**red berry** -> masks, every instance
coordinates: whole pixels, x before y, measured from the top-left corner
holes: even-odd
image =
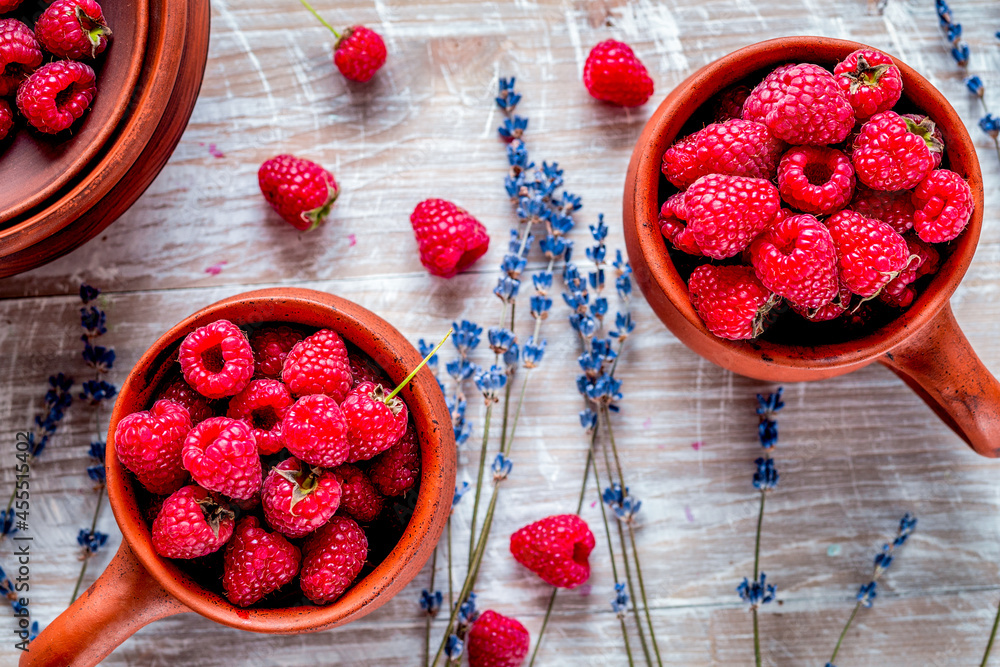
[[[380,384],[384,387],[389,385],[389,381],[384,372],[366,355],[349,351],[349,364],[353,380],[353,387],[355,387],[363,382],[370,382],[376,384]]]
[[[783,200],[794,208],[804,212],[822,215],[833,213],[843,208],[851,200],[855,185],[854,169],[849,158],[842,152],[832,148],[808,146],[794,147],[782,156],[777,175],[779,191]]]
[[[928,118],[922,123],[917,123],[892,111],[887,111],[872,116],[862,127],[860,132],[853,142],[852,158],[858,179],[868,187],[878,190],[896,191],[913,188],[935,168],[935,153],[942,153],[943,145],[933,136],[936,128]]]
[[[301,587],[304,594],[315,604],[324,604],[334,601],[344,593],[363,568],[368,552],[368,541],[364,532],[354,520],[344,517],[334,516],[330,521],[308,537],[303,546],[303,561],[301,575]]]
[[[186,408],[191,418],[192,425],[197,424],[215,415],[215,411],[207,399],[195,390],[182,379],[177,379],[170,384],[158,395],[157,400],[170,400],[180,404]]]
[[[886,223],[867,218],[853,211],[845,210],[832,215],[826,222],[837,250],[840,281],[854,293],[866,298],[874,296],[906,266],[909,254],[905,240]]]
[[[14,118],[12,110],[9,104],[6,100],[0,99],[0,141],[6,138],[13,125]]]
[[[864,48],[853,52],[834,67],[834,74],[839,85],[854,109],[856,121],[862,122],[875,114],[891,109],[901,97],[902,85],[901,73],[890,56],[874,49]]]
[[[409,218],[418,244],[421,264],[433,275],[450,278],[465,270],[488,250],[489,237],[484,226],[466,211],[452,203],[441,199],[428,199],[418,204]]]
[[[646,102],[654,91],[654,85],[645,67],[627,44],[613,40],[606,40],[595,45],[591,50],[584,65],[583,82],[590,95],[599,100],[626,107],[640,106]]]
[[[898,191],[894,192],[877,190],[873,190],[859,184],[849,208],[866,217],[879,220],[891,226],[897,233],[902,234],[913,227],[914,208],[910,191]]]
[[[154,494],[167,495],[179,489],[188,476],[183,466],[181,453],[185,438],[192,427],[190,416],[185,408],[179,404],[168,400],[160,400],[155,402],[150,410],[133,413],[120,420],[115,429],[115,446],[116,452],[123,465],[134,474],[145,488]]]
[[[316,163],[292,155],[282,154],[265,161],[258,170],[259,186],[264,197],[281,218],[300,231],[310,231],[320,225],[328,215],[339,193],[339,188],[332,174]]]
[[[350,464],[346,464],[336,468],[335,472],[341,481],[342,496],[340,506],[340,512],[353,518],[360,523],[369,523],[375,520],[381,512],[384,504],[384,499],[378,492],[371,481],[360,468]]]
[[[369,477],[379,492],[387,496],[401,496],[414,487],[419,479],[421,470],[421,457],[420,446],[413,428],[408,426],[399,442],[388,449],[374,459],[368,470]]]
[[[515,619],[500,614],[491,610],[486,610],[479,615],[467,634],[467,646],[470,667],[520,667],[527,655],[530,644],[530,635],[526,628]]]
[[[185,439],[182,454],[183,465],[199,485],[209,490],[221,493],[236,499],[247,500],[261,489],[262,471],[256,444],[249,426],[245,422],[225,417],[212,417],[193,427]]]
[[[163,502],[152,525],[151,536],[155,551],[163,557],[184,559],[197,558],[217,551],[231,538],[234,527],[234,513],[224,505],[220,503],[206,490],[196,485],[188,485],[176,491]]]
[[[510,549],[515,560],[535,573],[547,583],[560,588],[574,588],[586,582],[590,574],[588,558],[595,545],[595,539],[586,522],[577,515],[567,514],[547,517],[520,529],[511,536]]]
[[[692,304],[710,332],[719,337],[731,340],[752,339],[761,334],[766,326],[766,317],[778,300],[759,280],[750,266],[718,266],[706,264],[698,267],[693,271],[687,283]]]
[[[290,538],[301,538],[326,523],[337,510],[343,500],[342,489],[339,479],[333,472],[312,467],[292,457],[281,462],[270,471],[264,481],[261,495],[264,515],[269,525]]]
[[[901,114],[902,119],[909,119],[918,128],[917,132],[921,134],[925,135],[925,140],[934,145],[942,147],[940,151],[932,150],[931,155],[934,165],[934,170],[940,166],[944,152],[944,142],[943,135],[939,127],[928,116],[920,114]]]
[[[275,454],[284,447],[282,432],[282,419],[293,402],[292,396],[285,385],[277,380],[262,378],[250,382],[243,391],[232,398],[228,406],[227,417],[245,421],[250,427],[260,455]]]
[[[662,235],[677,249],[688,254],[699,256],[703,256],[703,254],[695,241],[691,232],[687,229],[686,222],[687,213],[684,204],[684,192],[673,195],[666,200],[661,208],[658,221]]]
[[[97,92],[95,72],[87,65],[74,61],[63,60],[46,64],[31,73],[17,91],[16,101],[19,110],[31,126],[43,133],[56,134],[71,127],[87,110]]]
[[[363,26],[354,26],[346,29],[341,37],[334,46],[334,62],[340,71],[347,79],[360,82],[368,82],[384,64],[387,56],[386,48],[383,40],[377,33]]]
[[[744,104],[751,91],[747,86],[741,85],[736,85],[728,88],[719,93],[714,99],[712,106],[714,122],[719,123],[732,119],[737,119],[741,118]]]
[[[185,381],[207,398],[216,399],[235,395],[245,388],[253,374],[253,354],[245,335],[237,326],[227,320],[218,320],[188,334],[179,347],[178,358]]]
[[[18,8],[22,4],[23,0],[0,0],[0,14],[4,14],[12,12]]]
[[[255,364],[255,375],[267,378],[280,379],[284,362],[288,354],[295,344],[304,338],[303,334],[286,326],[262,328],[251,335],[249,340],[253,353]]]
[[[706,256],[721,260],[739,254],[753,238],[771,223],[780,207],[779,193],[773,184],[766,180],[737,176],[712,175],[701,178],[685,191],[684,205],[687,215],[687,229],[698,246]]]
[[[39,44],[32,30],[25,24],[15,19],[0,19],[0,98],[15,93],[23,81],[42,64],[44,57]]]
[[[774,178],[779,161],[786,144],[772,135],[768,128],[759,123],[737,119],[733,119],[720,123],[714,123],[677,142],[664,153],[661,170],[668,180],[679,189],[684,190],[701,177],[710,174],[736,175],[769,180]]]
[[[900,272],[898,276],[889,282],[879,294],[880,300],[898,308],[905,308],[910,306],[916,297],[916,290],[911,284],[922,276],[931,274],[937,271],[940,259],[939,253],[932,247],[915,238],[905,237],[910,255],[906,268]]]
[[[811,215],[805,214],[788,218],[771,226],[754,241],[750,248],[755,273],[765,287],[797,306],[809,309],[816,309],[828,303],[837,295],[838,287],[837,257],[832,238],[828,228]]]
[[[339,406],[348,425],[348,441],[350,445],[349,462],[368,460],[397,443],[402,436],[407,426],[408,412],[405,404],[398,396],[386,401],[386,391],[381,385],[365,382],[351,390]]]
[[[845,139],[855,124],[853,108],[832,74],[818,65],[803,63],[781,66],[770,73],[751,92],[744,105],[742,118],[766,125],[777,138],[796,145],[824,145],[838,143]]]
[[[223,585],[226,596],[233,604],[244,607],[252,604],[291,581],[299,571],[301,556],[299,549],[277,533],[269,533],[261,527],[257,518],[253,516],[246,516],[240,520],[225,551]]]
[[[912,194],[912,202],[915,208],[914,217],[914,228],[920,240],[931,243],[938,243],[953,240],[965,229],[972,215],[974,203],[970,186],[960,175],[949,170],[939,169],[933,171],[922,181],[916,187]]]
[[[76,60],[95,57],[106,49],[111,31],[106,22],[100,5],[93,0],[55,0],[41,15],[35,24],[35,33],[42,46],[49,52],[58,57]]]
[[[842,316],[851,306],[851,302],[853,295],[849,289],[842,284],[839,284],[837,295],[828,303],[817,309],[811,309],[798,307],[792,304],[792,309],[807,320],[814,322],[822,322],[832,320]]]
[[[281,375],[282,379],[295,396],[301,396],[313,394],[326,394],[339,403],[344,400],[353,383],[346,346],[338,334],[331,330],[323,329],[295,344],[286,357]]]
[[[343,463],[347,460],[350,450],[347,435],[348,425],[337,403],[331,397],[321,394],[300,397],[288,410],[283,418],[282,429],[286,448],[294,455],[305,462],[324,467],[334,467]]]

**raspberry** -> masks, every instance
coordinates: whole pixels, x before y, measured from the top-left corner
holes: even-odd
[[[183,464],[198,484],[205,488],[241,500],[248,500],[261,489],[262,472],[256,444],[249,426],[245,422],[225,417],[212,417],[193,427],[185,439],[182,454]]]
[[[668,198],[662,205],[658,221],[662,235],[677,249],[691,255],[704,256],[686,225],[687,212],[684,203],[684,193],[677,193]]]
[[[936,169],[940,166],[944,153],[944,141],[942,132],[930,118],[929,116],[918,114],[901,114],[902,119],[909,119],[918,129],[918,133],[924,134],[926,139],[930,144],[940,146],[942,150],[931,150],[931,156],[934,164],[933,168]]]
[[[340,480],[333,472],[311,467],[295,458],[291,457],[281,462],[271,470],[264,481],[261,495],[264,515],[269,525],[290,538],[302,537],[325,524],[340,506],[343,498]]]
[[[832,320],[842,316],[850,307],[853,294],[843,284],[839,284],[837,294],[833,300],[817,309],[800,308],[792,304],[792,309],[807,320],[814,322],[822,322]]]
[[[913,227],[914,208],[910,191],[901,191],[893,192],[877,190],[872,190],[862,185],[858,185],[853,199],[848,207],[866,217],[880,220],[891,226],[897,233],[902,234]]]
[[[834,67],[834,75],[840,88],[846,96],[854,110],[856,120],[861,123],[875,114],[891,109],[901,97],[902,85],[901,73],[891,57],[877,50],[865,48],[854,51]]]
[[[741,85],[736,85],[728,88],[719,93],[714,99],[712,103],[714,122],[719,123],[732,119],[737,119],[741,118],[743,106],[751,91],[747,86]]]
[[[354,26],[346,29],[334,47],[334,63],[346,79],[361,82],[368,82],[384,64],[387,56],[386,48],[383,40],[377,33],[363,26]]]
[[[884,302],[898,308],[905,308],[911,305],[916,296],[916,291],[911,284],[925,275],[933,274],[937,271],[940,260],[939,253],[932,247],[917,239],[905,237],[910,255],[907,267],[885,286],[878,296]]]
[[[200,557],[217,551],[231,538],[234,527],[233,512],[213,498],[209,492],[197,485],[188,485],[175,492],[164,501],[152,525],[151,534],[154,549],[159,555],[170,558],[188,559]]]
[[[13,12],[15,10],[22,4],[23,0],[0,0],[0,14],[4,14]]]
[[[934,137],[935,125],[928,119],[920,125],[889,110],[872,116],[862,127],[853,144],[852,158],[858,179],[870,188],[889,191],[909,189],[914,187],[929,174],[935,165],[935,153],[942,153],[943,145]]]
[[[301,397],[287,411],[282,422],[282,430],[286,448],[295,456],[308,463],[319,466],[334,467],[343,463],[347,460],[350,450],[347,435],[348,425],[339,407],[333,399],[322,394]]]
[[[522,528],[511,535],[510,549],[515,560],[532,571],[549,584],[563,588],[574,588],[586,582],[590,574],[588,557],[595,545],[595,539],[586,522],[577,515],[567,514],[547,517]]]
[[[223,586],[226,596],[233,604],[244,607],[252,604],[291,581],[298,572],[301,559],[300,550],[278,533],[269,533],[261,527],[257,518],[253,516],[246,516],[240,520],[235,529],[234,534],[225,551],[224,562]]]
[[[811,215],[805,214],[793,216],[771,226],[754,241],[750,248],[754,270],[761,283],[771,291],[789,300],[793,305],[809,309],[816,309],[830,302],[838,293],[837,256],[829,229]]]
[[[320,225],[328,215],[339,193],[339,188],[332,174],[316,163],[290,155],[284,154],[273,157],[262,164],[258,172],[259,186],[264,197],[281,218],[300,231],[310,231]]]
[[[855,294],[866,298],[873,297],[906,266],[909,254],[905,240],[886,223],[867,218],[853,211],[845,210],[832,215],[826,222],[837,250],[840,281]]]
[[[345,344],[338,334],[332,330],[323,329],[295,344],[286,357],[281,375],[282,379],[295,396],[315,394],[326,394],[339,404],[347,394],[353,383]]]
[[[55,0],[42,14],[36,22],[35,31],[38,40],[47,51],[58,57],[76,60],[95,57],[106,49],[111,31],[106,22],[99,4],[93,0]]]
[[[766,180],[737,176],[709,175],[701,178],[685,191],[684,206],[687,213],[687,229],[698,246],[706,256],[721,260],[736,255],[746,247],[754,237],[772,222],[780,206],[780,200],[777,188]]]
[[[405,403],[397,397],[388,400],[384,387],[365,381],[351,390],[339,406],[348,425],[348,440],[350,447],[348,462],[368,460],[397,443],[402,436],[407,426],[408,413]]]
[[[956,173],[945,169],[933,170],[923,181],[918,184],[912,195],[912,202],[915,208],[914,217],[914,228],[919,238],[923,241],[933,243],[945,242],[954,239],[965,229],[972,215],[974,204],[971,189],[966,181]]]
[[[245,388],[253,374],[253,354],[245,335],[237,326],[227,320],[218,320],[188,334],[179,347],[178,358],[185,380],[202,395],[212,400],[235,395]]]
[[[13,126],[14,116],[11,108],[7,101],[0,99],[0,141],[6,138]]]
[[[87,110],[97,92],[95,72],[87,65],[74,61],[63,60],[46,64],[31,73],[17,91],[16,101],[18,108],[29,124],[41,133],[56,134],[71,127]]]
[[[491,610],[486,610],[479,615],[469,631],[466,639],[470,667],[520,667],[527,655],[530,644],[530,635],[526,628],[515,619],[500,614]]]
[[[733,119],[720,123],[713,123],[676,143],[664,153],[661,170],[668,180],[679,189],[684,190],[701,177],[710,174],[736,175],[769,180],[774,178],[781,155],[786,146],[784,142],[775,138],[765,126],[759,123],[737,119]]]
[[[384,499],[376,490],[370,479],[356,466],[349,464],[336,467],[335,472],[341,481],[342,496],[340,507],[341,513],[351,517],[361,523],[369,523],[375,520],[381,512],[384,504]]]
[[[316,604],[330,603],[340,597],[348,588],[363,568],[368,552],[368,541],[364,532],[354,520],[344,517],[334,516],[330,521],[308,537],[303,546],[303,562],[301,574],[301,587],[304,594]]]
[[[752,339],[761,334],[766,326],[766,317],[778,300],[757,278],[752,268],[744,266],[716,266],[707,264],[697,267],[691,274],[688,284],[692,304],[710,332],[719,337],[731,340]]]
[[[0,98],[15,93],[23,81],[42,64],[44,58],[39,44],[32,30],[25,24],[15,19],[0,19]]]
[[[777,175],[779,191],[783,200],[794,208],[804,212],[823,215],[832,213],[841,209],[851,200],[855,185],[854,169],[849,158],[843,153],[835,149],[823,147],[804,146],[791,149],[782,156]]]
[[[742,119],[763,123],[778,138],[795,145],[823,145],[839,143],[847,137],[855,122],[853,108],[832,74],[818,65],[804,63],[781,66],[770,73],[751,92],[744,105]]]
[[[595,45],[591,50],[584,65],[583,82],[590,95],[599,100],[626,107],[640,106],[646,102],[654,91],[654,85],[645,67],[627,44],[613,40],[606,40]]]
[[[215,411],[206,399],[199,393],[192,388],[182,379],[177,379],[166,387],[158,396],[156,400],[170,400],[180,404],[187,409],[193,426],[215,415]]]
[[[168,495],[179,489],[188,476],[182,464],[181,452],[185,438],[192,427],[190,417],[186,409],[179,404],[168,400],[157,400],[150,410],[133,413],[120,420],[115,429],[115,450],[123,465],[135,475],[144,488],[155,494]]]
[[[282,419],[293,402],[290,392],[284,384],[276,380],[262,378],[250,382],[244,390],[232,398],[228,406],[227,417],[245,421],[250,427],[260,455],[275,454],[284,447],[282,432]]]
[[[280,379],[283,365],[288,354],[295,344],[304,338],[303,334],[286,326],[263,328],[253,333],[249,338],[255,362],[255,375],[267,378]]]
[[[465,270],[488,250],[489,237],[484,226],[466,211],[452,203],[441,199],[428,199],[418,204],[409,218],[418,244],[421,263],[431,274],[445,278],[450,278]]]
[[[387,496],[401,496],[414,487],[419,479],[421,468],[421,455],[419,443],[412,427],[408,426],[400,441],[375,458],[368,470],[369,477],[379,492]]]
[[[389,385],[389,381],[384,372],[366,355],[359,353],[349,352],[349,366],[352,374],[353,384],[352,388],[357,386],[363,382],[370,382],[376,384],[380,384],[384,387]]]

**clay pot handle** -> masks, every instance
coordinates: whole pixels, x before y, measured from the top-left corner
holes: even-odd
[[[993,458],[1000,456],[1000,383],[987,369],[974,351],[958,325],[949,303],[938,315],[913,337],[885,354],[879,360],[904,380],[934,411],[947,424],[980,455]]]
[[[97,664],[134,633],[149,623],[161,618],[190,610],[165,590],[145,569],[138,561],[128,543],[123,541],[117,553],[100,577],[65,611],[44,629],[21,656],[20,667],[90,667]]]

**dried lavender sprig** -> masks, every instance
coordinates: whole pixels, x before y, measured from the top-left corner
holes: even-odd
[[[980,666],[981,667],[986,667],[989,659],[996,636],[998,628],[1000,625],[1000,605],[998,605],[997,612],[995,615],[993,624]],[[1000,33],[998,33],[998,38],[1000,38]]]
[[[982,107],[985,114],[978,122],[981,129],[993,140],[998,157],[1000,160],[1000,117],[995,116],[991,113],[986,101],[985,94],[985,87],[980,77],[976,75],[965,78],[965,84],[971,94],[977,97]]]

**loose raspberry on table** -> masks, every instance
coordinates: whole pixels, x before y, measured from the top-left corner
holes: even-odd
[[[827,227],[810,214],[792,216],[766,229],[752,244],[750,250],[755,274],[766,288],[787,299],[793,305],[808,309],[817,309],[828,303],[837,295],[838,283],[837,256],[832,237]]]
[[[745,266],[718,266],[706,264],[698,267],[691,274],[688,284],[692,304],[710,332],[718,337],[733,340],[751,339],[760,335],[766,327],[768,314],[778,301],[778,297],[765,287],[756,276],[753,268]]]
[[[6,138],[13,126],[14,117],[13,112],[9,104],[6,100],[0,99],[0,141]]]
[[[363,26],[357,25],[346,29],[341,37],[334,46],[334,63],[346,79],[361,82],[368,82],[384,64],[387,57],[387,51],[383,40],[376,32]]]
[[[742,119],[765,124],[777,138],[796,145],[823,145],[839,143],[845,139],[855,124],[854,110],[832,74],[820,66],[809,63],[783,65],[770,73],[752,91],[744,104]]]
[[[54,134],[67,130],[85,113],[97,92],[95,72],[87,65],[76,61],[62,60],[43,65],[29,75],[17,90],[16,102],[19,110],[30,125],[40,132]]]
[[[350,586],[363,568],[368,552],[368,541],[364,532],[354,520],[346,517],[334,516],[329,522],[307,537],[303,547],[303,560],[300,580],[303,593],[315,604],[326,604],[339,598]]]
[[[360,523],[370,523],[376,519],[383,509],[384,499],[375,488],[372,482],[359,467],[349,464],[339,466],[334,470],[341,482],[342,495],[339,512],[351,517]]]
[[[180,404],[186,408],[191,418],[192,426],[211,417],[216,416],[214,409],[208,400],[189,385],[182,379],[177,379],[169,384],[158,396],[156,400],[170,400]]]
[[[58,57],[76,60],[87,58],[95,58],[107,48],[111,31],[107,24],[100,5],[93,0],[55,0],[41,15],[35,25],[35,33],[42,46],[50,53]]]
[[[886,223],[865,217],[855,211],[845,210],[832,215],[826,222],[837,250],[839,278],[842,283],[855,294],[866,298],[873,297],[905,268],[909,257],[906,241]]]
[[[299,549],[278,533],[268,533],[254,516],[246,516],[239,521],[225,551],[224,560],[223,589],[230,602],[242,608],[253,604],[293,580],[299,570],[301,554]]]
[[[613,40],[606,40],[595,45],[591,50],[585,62],[583,74],[583,82],[590,95],[599,100],[626,107],[640,106],[646,102],[654,91],[654,85],[645,67],[627,44]]]
[[[278,326],[276,327],[266,327],[254,332],[250,337],[250,343],[253,353],[255,365],[255,375],[262,377],[274,379],[280,379],[283,366],[288,354],[295,345],[305,337],[301,332],[286,326]]]
[[[309,231],[317,227],[325,220],[338,196],[339,188],[332,174],[320,165],[306,159],[286,154],[282,154],[265,161],[258,170],[258,182],[263,196],[282,219],[301,231]]]
[[[0,19],[0,97],[5,97],[16,92],[23,81],[42,64],[44,57],[40,46],[32,30],[25,24],[15,19]]]
[[[854,197],[849,205],[850,209],[855,211],[866,217],[879,220],[889,225],[899,234],[903,234],[913,227],[914,208],[910,191],[889,191],[873,190],[863,185],[859,184],[856,189]]]
[[[159,555],[170,558],[188,559],[201,557],[219,550],[232,536],[234,528],[234,513],[223,503],[199,486],[189,485],[177,490],[163,502],[151,527],[151,539],[155,550]]]
[[[781,197],[787,204],[803,212],[824,215],[838,211],[850,202],[855,188],[855,176],[851,160],[839,150],[825,147],[803,146],[790,149],[781,158],[777,173],[778,186]]]
[[[192,428],[185,439],[182,454],[184,468],[189,471],[196,482],[207,490],[215,491],[239,500],[249,499],[261,489],[262,470],[256,444],[250,428],[244,421],[222,417],[212,417]]]
[[[547,583],[560,588],[574,588],[586,582],[590,575],[589,556],[595,545],[595,539],[586,522],[577,515],[567,514],[547,517],[520,529],[510,536],[510,549],[515,560],[535,573]]]
[[[405,403],[397,396],[387,400],[388,391],[380,385],[365,382],[358,385],[350,391],[339,406],[348,425],[348,440],[350,447],[348,462],[353,462],[370,459],[397,443],[407,427],[408,413]]]
[[[682,139],[670,147],[663,155],[661,171],[668,180],[679,189],[684,190],[701,177],[711,174],[743,176],[768,180],[773,179],[786,144],[772,135],[768,128],[759,123],[737,119],[733,119],[720,123],[714,123]]]
[[[530,644],[530,635],[526,628],[514,618],[504,616],[492,610],[486,610],[476,619],[468,633],[466,641],[470,667],[520,667],[527,655]]]
[[[334,467],[345,462],[349,456],[350,448],[347,435],[348,425],[337,403],[331,397],[321,394],[300,397],[288,410],[283,418],[282,429],[285,446],[292,454],[305,462],[324,467]]]
[[[913,188],[935,168],[935,153],[940,154],[944,146],[934,137],[935,125],[928,119],[921,124],[890,111],[873,115],[862,127],[860,132],[853,142],[852,159],[858,180],[874,190],[896,191]]]
[[[916,290],[911,284],[922,277],[936,272],[940,263],[940,256],[937,250],[916,238],[905,236],[910,255],[906,268],[900,272],[898,276],[889,282],[878,295],[883,302],[898,308],[906,308],[910,306],[917,296]]]
[[[217,320],[188,334],[182,342],[178,352],[178,358],[185,380],[202,395],[212,400],[235,395],[245,388],[253,374],[253,354],[246,336],[236,325],[227,320]]]
[[[739,254],[757,234],[772,223],[780,207],[780,198],[777,188],[767,180],[736,176],[717,175],[713,174],[701,178],[685,191],[684,208],[687,214],[687,229],[697,246],[708,257],[722,259]]]
[[[732,119],[741,119],[743,106],[751,91],[749,87],[742,85],[737,85],[725,89],[713,98],[712,103],[713,113],[712,115],[714,122],[719,123]]]
[[[901,97],[903,84],[900,71],[891,58],[883,52],[868,48],[863,48],[853,52],[834,67],[834,74],[838,84],[854,108],[856,121],[863,122],[873,115],[891,109]]]
[[[341,505],[343,495],[340,479],[333,472],[311,466],[291,456],[273,468],[264,480],[261,496],[264,516],[270,526],[290,538],[302,537],[325,524]]]
[[[421,264],[433,275],[445,278],[451,278],[469,267],[487,251],[489,246],[489,237],[484,226],[465,210],[448,201],[440,199],[429,199],[419,203],[409,217],[418,244]]]
[[[115,450],[123,465],[134,474],[142,485],[153,494],[168,495],[179,489],[187,478],[187,473],[182,464],[182,449],[185,438],[192,427],[190,415],[182,405],[168,400],[159,400],[148,410],[130,414],[120,420],[115,429]]]
[[[392,446],[374,459],[368,470],[368,476],[379,492],[387,496],[401,496],[414,487],[419,479],[421,470],[421,454],[420,447],[415,431],[412,426],[408,425],[403,436],[397,444]]]
[[[686,225],[687,212],[684,203],[684,192],[673,195],[666,200],[661,208],[658,221],[662,235],[677,249],[688,254],[699,256],[704,256]]]
[[[293,404],[293,399],[287,387],[281,381],[265,378],[250,381],[245,389],[230,400],[227,413],[228,418],[244,420],[250,427],[260,456],[278,453],[284,446],[282,431],[282,420],[289,407]]]
[[[348,355],[344,342],[336,332],[324,328],[295,344],[285,359],[281,377],[292,393],[297,396],[316,394],[325,394],[338,403],[342,402],[353,384]]]
[[[914,206],[914,230],[922,241],[933,243],[947,242],[957,237],[965,228],[970,220],[974,207],[974,202],[970,186],[960,175],[950,170],[940,169],[933,171],[922,181],[916,187],[912,194],[912,202]]]

